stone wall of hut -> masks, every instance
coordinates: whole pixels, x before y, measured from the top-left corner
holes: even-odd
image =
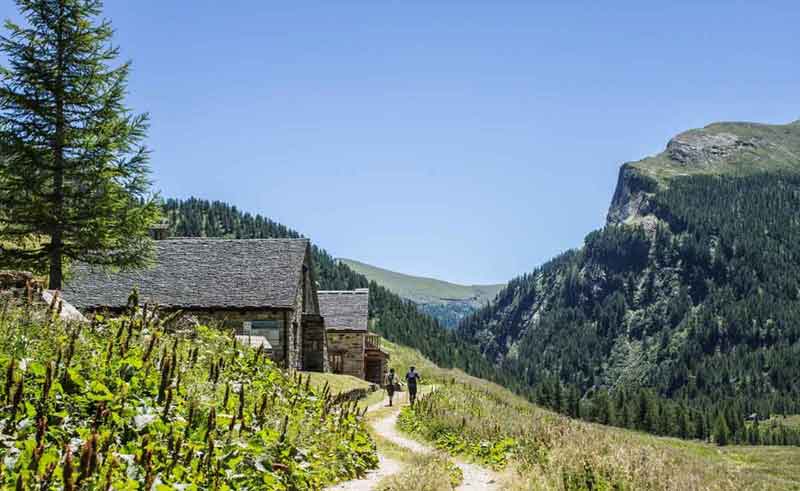
[[[364,368],[365,336],[365,332],[338,332],[334,330],[329,330],[327,334],[329,359],[332,360],[336,356],[341,356],[341,373],[351,375],[363,379],[365,378]],[[334,371],[333,361],[331,361],[330,368]]]

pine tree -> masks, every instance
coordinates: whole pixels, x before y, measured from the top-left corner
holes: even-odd
[[[750,434],[750,439],[749,443],[752,445],[757,445],[761,444],[761,435],[759,422],[758,418],[756,418],[751,429]]]
[[[612,415],[613,410],[610,398],[607,391],[601,389],[594,401],[595,409],[594,420],[599,423],[604,424],[612,424],[614,419]]]
[[[726,419],[724,412],[720,412],[715,423],[713,432],[714,440],[717,445],[724,446],[728,444],[730,440],[730,431]]]
[[[566,412],[570,417],[577,418],[581,418],[580,403],[580,395],[575,387],[571,387],[567,389]]]
[[[49,288],[61,288],[66,261],[75,260],[103,266],[125,267],[145,264],[151,247],[147,234],[149,226],[159,218],[160,206],[149,193],[148,151],[142,143],[148,126],[146,115],[134,115],[124,102],[130,63],[110,66],[118,56],[118,48],[111,45],[112,27],[108,21],[98,20],[102,7],[101,0],[15,0],[26,23],[5,22],[8,34],[0,39],[0,48],[7,58],[7,65],[0,73],[0,151],[4,158],[0,163],[0,201],[4,207],[0,220],[0,236],[4,241],[0,259],[4,264],[49,271]]]
[[[690,424],[686,409],[683,404],[679,404],[676,414],[676,423],[677,427],[675,431],[677,436],[681,438],[687,439],[690,435],[690,431],[689,426]]]

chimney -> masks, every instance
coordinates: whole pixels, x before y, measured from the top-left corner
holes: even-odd
[[[149,229],[149,234],[152,239],[157,240],[164,240],[169,238],[169,224],[166,220],[154,225]]]

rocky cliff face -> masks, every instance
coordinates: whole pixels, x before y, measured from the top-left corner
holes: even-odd
[[[648,196],[652,195],[656,185],[654,181],[645,176],[630,163],[626,163],[620,169],[617,184],[607,216],[607,223],[614,224],[630,223],[641,217],[646,216],[649,212]]]

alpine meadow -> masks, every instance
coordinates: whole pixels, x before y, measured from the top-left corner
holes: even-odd
[[[795,44],[800,11],[795,2],[718,4],[702,0],[661,6],[627,0],[599,5],[558,2],[297,3],[88,0],[13,0],[0,10],[0,247],[0,489],[23,491],[639,491],[800,491],[800,131]]]

